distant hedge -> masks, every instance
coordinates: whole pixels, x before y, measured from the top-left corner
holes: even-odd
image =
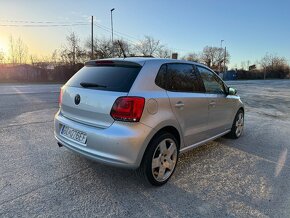
[[[85,65],[82,64],[77,64],[73,66],[69,65],[61,65],[57,66],[52,69],[42,68],[41,67],[26,64],[22,65],[0,65],[0,82],[56,82],[63,83],[65,82],[69,79],[80,69]]]

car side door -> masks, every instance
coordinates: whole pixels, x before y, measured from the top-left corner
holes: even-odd
[[[204,84],[206,92],[207,97],[209,101],[209,106],[208,104],[209,111],[208,128],[210,136],[215,136],[224,132],[231,128],[232,122],[232,118],[234,103],[232,99],[227,97],[227,88],[223,81],[214,72],[207,68],[202,66],[197,66],[197,68]]]
[[[208,101],[204,92],[204,87],[202,82],[199,76],[196,72],[196,68],[193,64],[173,63],[162,65],[161,70],[165,73],[164,85],[171,104],[171,108],[174,114],[180,125],[183,135],[184,142],[185,146],[189,146],[194,144],[203,140],[207,137],[206,130],[207,132],[208,108]]]

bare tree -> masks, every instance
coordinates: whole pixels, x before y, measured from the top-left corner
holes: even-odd
[[[203,49],[201,57],[201,61],[209,67],[210,67],[215,70],[219,70],[222,63],[224,63],[224,58],[226,54],[226,58],[225,62],[228,63],[229,63],[230,56],[228,51],[227,50],[225,55],[225,49],[218,47],[207,46]]]
[[[289,66],[285,57],[281,57],[274,55],[270,54],[266,54],[260,61],[260,64],[264,75],[264,79],[265,79],[269,76],[268,75],[272,78],[285,78],[289,73]]]
[[[16,52],[14,40],[12,36],[10,36],[9,41],[9,52],[10,56],[9,59],[12,64],[15,64],[16,62]]]
[[[138,43],[135,47],[136,52],[144,56],[153,56],[161,47],[162,49],[162,45],[160,44],[160,40],[157,40],[152,37],[148,36],[144,36],[146,37]]]
[[[72,65],[74,65],[77,63],[84,62],[86,58],[86,52],[81,48],[80,44],[80,40],[76,33],[72,32],[66,37],[67,41],[67,44],[63,46],[63,47],[61,50],[60,55],[63,62],[68,63]]]
[[[200,56],[201,55],[193,52],[191,53],[190,53],[183,57],[182,59],[189,61],[200,62],[200,58],[201,60]]]
[[[37,55],[30,55],[30,61],[32,66],[34,66],[38,63],[40,62],[40,61]]]
[[[104,58],[113,57],[112,47],[112,43],[111,43],[110,39],[103,39],[95,41],[97,42],[96,50],[96,54],[98,58]]]
[[[5,60],[5,54],[2,49],[0,52],[0,64],[3,64]]]
[[[57,49],[55,49],[52,54],[50,60],[51,63],[54,67],[57,66],[58,62],[60,62],[60,59],[59,54]]]
[[[163,58],[169,58],[172,52],[165,46],[160,44],[159,40],[156,40],[151,37],[146,36],[144,40],[141,40],[138,45],[133,45],[124,39],[114,40],[112,47],[112,43],[111,40],[106,38],[99,39],[97,38],[94,39],[94,47],[93,45],[94,52],[94,56],[98,59],[106,58],[110,58],[114,56],[119,57],[123,57],[125,52],[125,56],[134,56],[135,54],[147,56],[155,56]],[[85,45],[87,51],[87,55],[90,55],[91,47],[91,40],[87,38]],[[113,45],[114,46],[114,54],[113,51]]]
[[[113,57],[112,47],[112,43],[110,39],[104,38],[100,39],[96,38],[94,39],[93,52],[94,52],[93,56],[98,59],[109,58]],[[85,46],[87,50],[87,56],[91,55],[90,54],[91,48],[91,40],[89,39],[86,40]]]
[[[11,63],[16,64],[21,64],[26,63],[28,55],[28,48],[21,38],[20,37],[16,40],[11,36],[10,35],[9,46],[9,52],[10,56],[9,59]]]
[[[168,48],[164,46],[159,46],[159,47],[156,51],[156,53],[155,51],[157,57],[164,58],[170,58],[172,53],[172,51]]]
[[[121,39],[122,40],[114,40],[114,55],[118,57],[124,57],[124,55],[125,53],[125,56],[129,56],[131,52],[132,49],[130,44],[126,41]]]
[[[246,65],[245,61],[242,61],[240,67],[243,71],[244,70],[246,69]]]
[[[16,42],[16,49],[18,61],[19,64],[27,63],[26,62],[28,54],[28,48],[21,38],[17,38],[19,39]]]

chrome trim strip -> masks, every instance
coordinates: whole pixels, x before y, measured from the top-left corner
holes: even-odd
[[[94,127],[96,127],[102,129],[108,128],[108,126],[104,126],[90,123],[84,121],[70,116],[68,116],[62,113],[64,112],[60,111],[60,116],[61,116],[69,120],[76,122],[80,124],[89,126]],[[110,126],[112,125],[111,123]]]
[[[187,151],[197,147],[208,142],[220,137],[230,132],[232,130],[228,130],[224,132],[210,138],[202,141],[180,149],[180,153],[182,153],[187,152]]]

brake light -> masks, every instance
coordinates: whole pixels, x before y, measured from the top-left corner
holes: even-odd
[[[60,88],[59,100],[58,98],[59,102],[58,100],[59,104],[59,106],[60,108],[62,103],[62,99],[63,93],[62,88]]]
[[[102,61],[100,60],[95,62],[97,66],[98,65],[103,66],[110,65],[114,65],[114,62],[112,61]]]
[[[114,103],[111,110],[110,114],[114,120],[130,122],[139,122],[143,112],[145,101],[145,99],[141,97],[119,97]]]

